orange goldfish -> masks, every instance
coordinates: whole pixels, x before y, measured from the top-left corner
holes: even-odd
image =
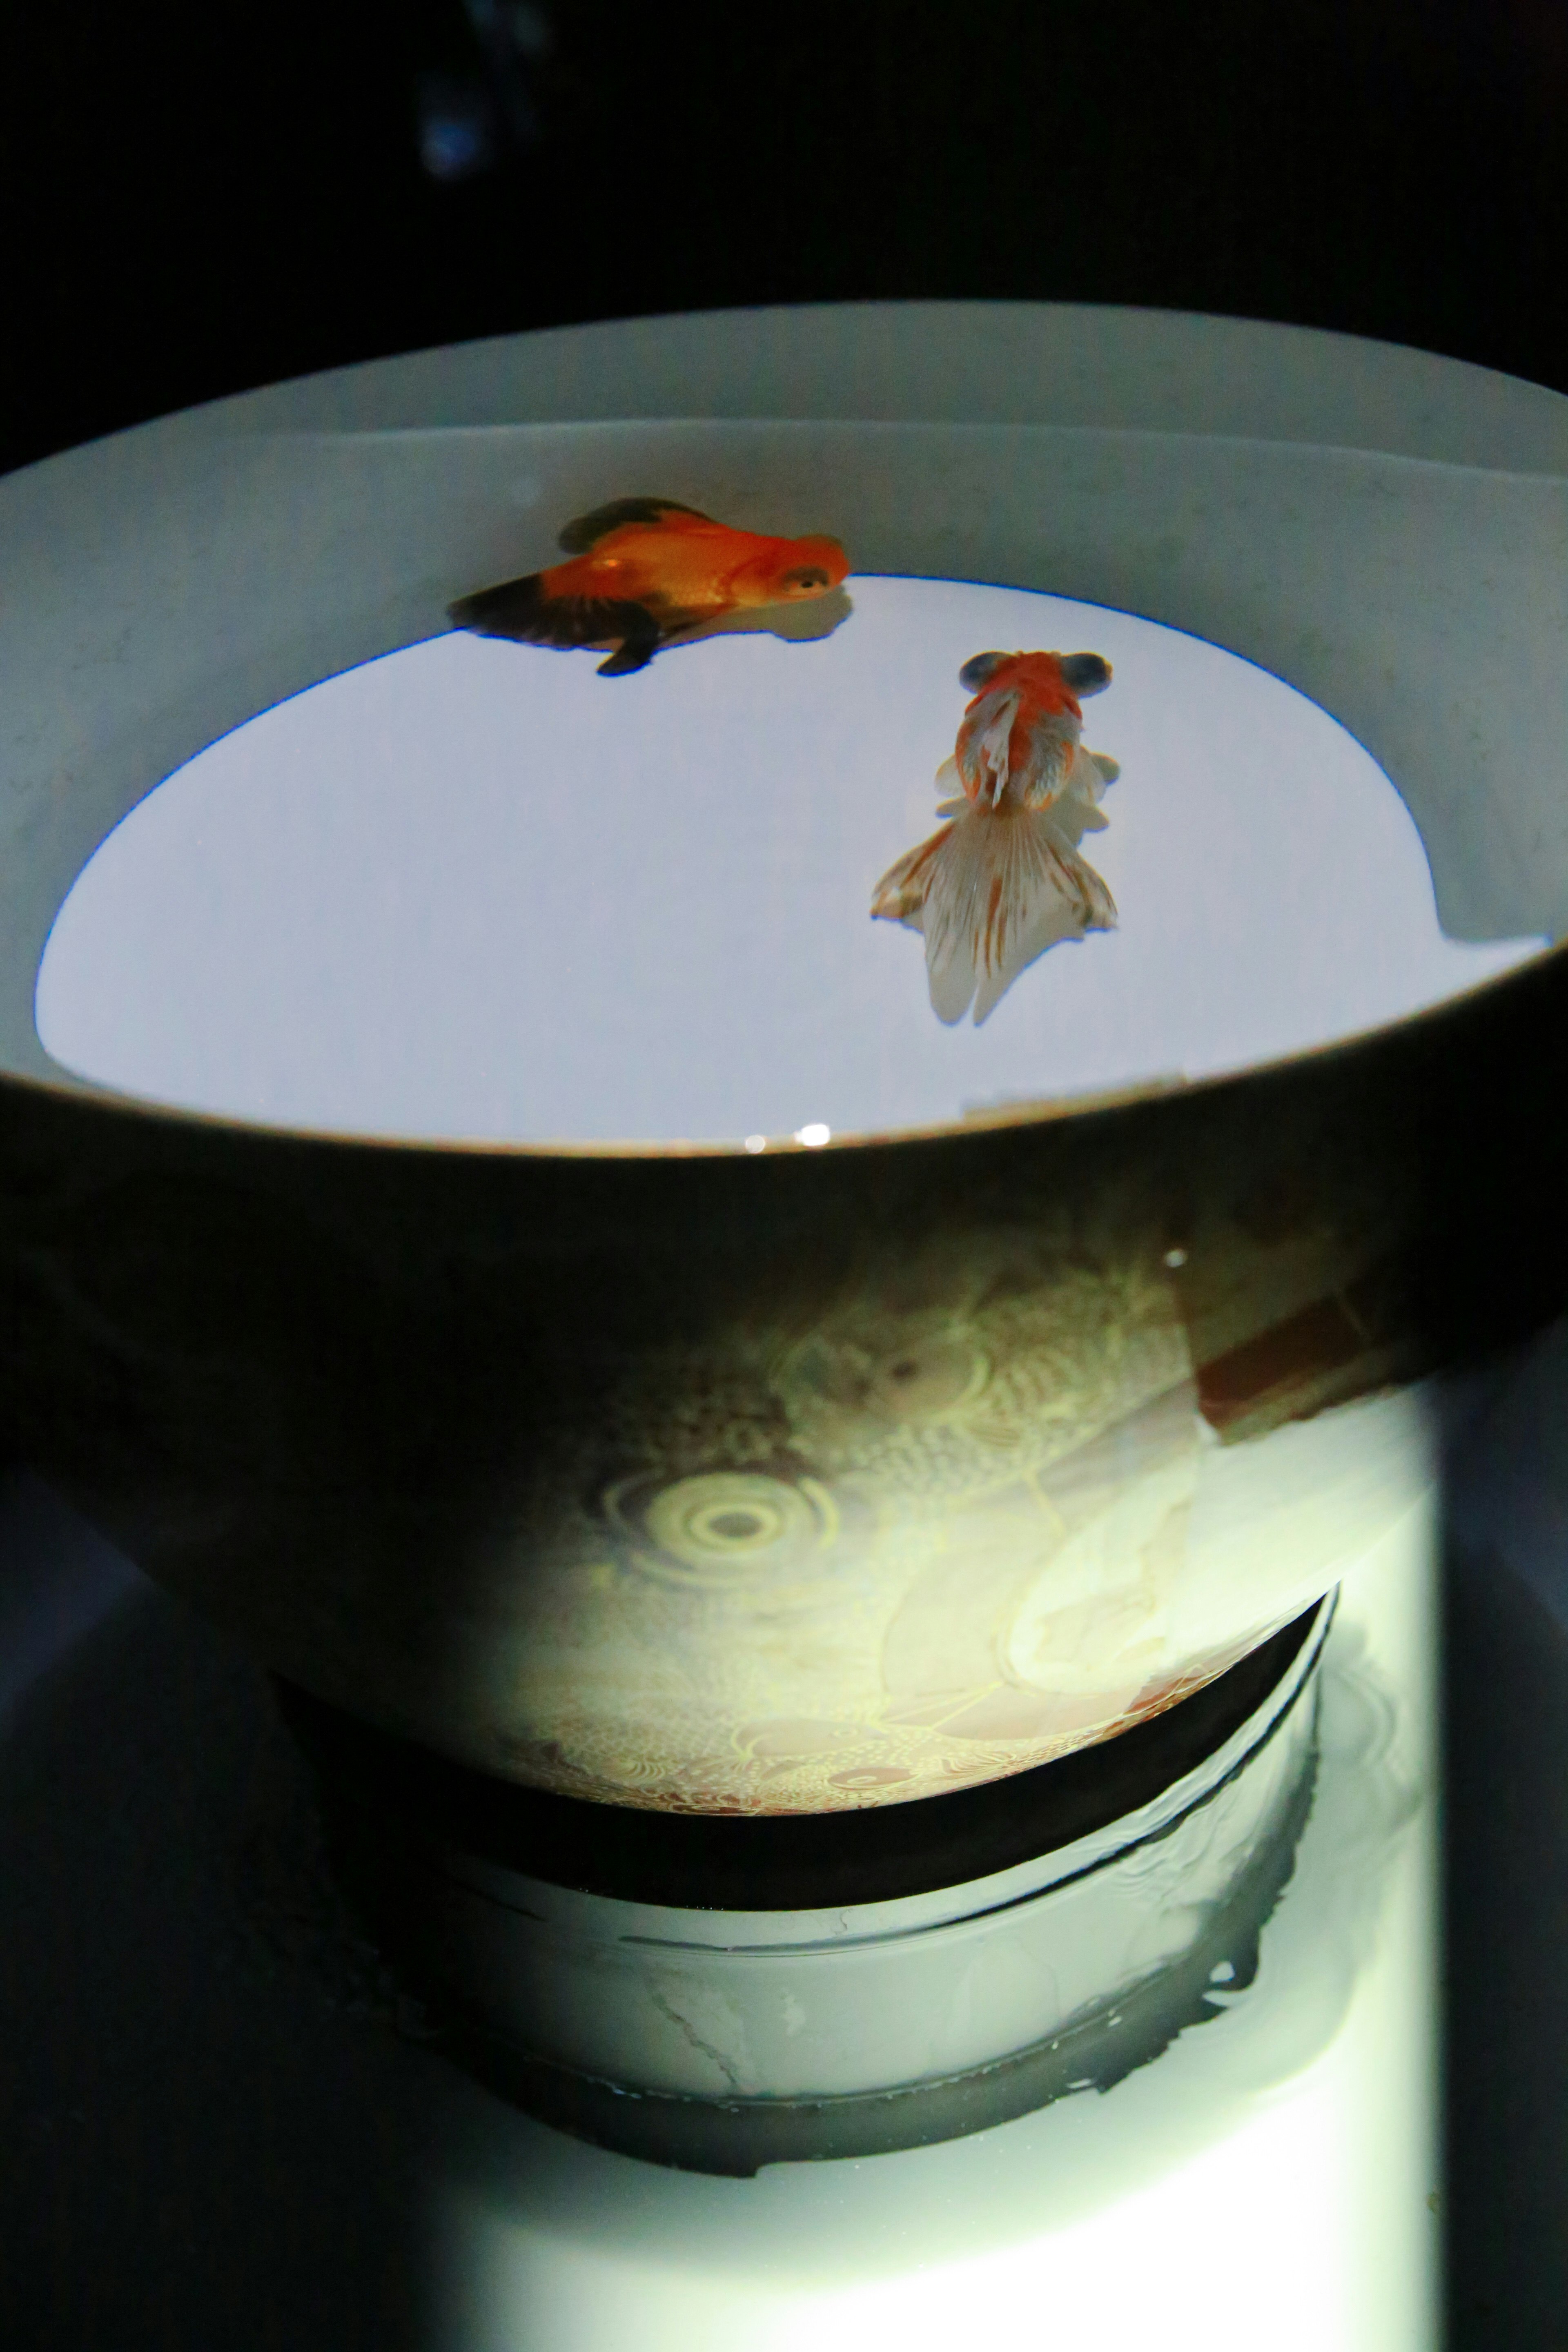
[[[944,1024],[957,1023],[973,1001],[973,1022],[981,1024],[1026,966],[1056,941],[1116,927],[1116,907],[1103,881],[1077,852],[1083,833],[1106,827],[1098,807],[1104,787],[1121,773],[1116,761],[1082,747],[1080,698],[1102,691],[1110,684],[1110,665],[1094,653],[992,652],[978,655],[962,667],[958,681],[973,695],[960,727],[953,754],[937,772],[938,789],[962,788],[938,806],[942,829],[896,862],[876,887],[870,913],[924,933],[931,1004]]]
[[[837,539],[817,535],[788,540],[731,529],[685,506],[658,499],[619,499],[566,525],[557,542],[571,561],[461,598],[448,609],[454,624],[479,634],[563,648],[616,646],[598,670],[601,676],[624,676],[643,668],[663,645],[689,629],[732,613],[817,598],[841,583],[848,571],[847,557]]]

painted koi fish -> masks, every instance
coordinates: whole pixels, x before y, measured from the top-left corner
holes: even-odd
[[[599,675],[625,676],[643,668],[659,648],[687,631],[740,610],[757,609],[821,597],[844,582],[849,562],[838,540],[820,534],[788,540],[731,529],[682,505],[657,499],[628,498],[614,501],[564,526],[557,542],[570,561],[461,598],[448,608],[453,624],[479,634],[561,648],[615,646]]]
[[[954,794],[939,803],[942,829],[896,862],[875,888],[870,913],[924,933],[931,1007],[945,1024],[957,1024],[973,1003],[975,1025],[982,1024],[1025,967],[1056,942],[1116,926],[1116,908],[1105,883],[1077,852],[1082,835],[1107,825],[1098,805],[1105,786],[1121,773],[1116,761],[1082,747],[1080,698],[1100,692],[1110,684],[1111,667],[1098,655],[993,651],[975,656],[958,674],[972,696],[952,756],[937,772],[938,787]]]

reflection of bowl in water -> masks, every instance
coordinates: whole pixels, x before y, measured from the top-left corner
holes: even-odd
[[[899,1809],[727,1820],[595,1808],[467,1772],[283,1687],[282,1711],[310,1764],[339,1884],[425,2000],[445,2048],[517,2104],[603,2146],[695,2169],[746,2174],[764,2162],[867,2155],[982,2130],[1091,2085],[1108,2090],[1253,1982],[1260,1933],[1289,1877],[1317,1781],[1318,1662],[1335,1602],[1329,1598],[1186,1701],[1105,1746],[992,1784]]]
[[[1563,970],[1556,956],[1331,1051],[1072,1111],[1027,1105],[827,1150],[486,1148],[308,1136],[119,1100],[51,1066],[31,1032],[32,979],[50,922],[86,857],[135,800],[258,709],[430,632],[449,595],[516,562],[519,481],[551,524],[626,481],[782,529],[836,528],[868,570],[1044,585],[1190,627],[1293,679],[1353,728],[1406,794],[1456,939],[1555,935],[1568,873],[1552,826],[1553,565],[1547,397],[1430,363],[1429,449],[1369,457],[1381,378],[1412,355],[1342,356],[1342,346],[1247,330],[1330,449],[1301,445],[1259,399],[1247,443],[1173,434],[1194,322],[1142,320],[1128,373],[1172,405],[1130,432],[1040,427],[737,423],[489,426],[493,352],[397,365],[152,426],[17,477],[0,494],[33,593],[9,633],[6,709],[16,715],[3,986],[11,1407],[23,1447],[152,1571],[226,1620],[302,1686],[496,1774],[616,1802],[702,1811],[858,1808],[1012,1773],[1170,1705],[1324,1591],[1428,1483],[1419,1378],[1552,1314],[1567,1288],[1553,1223],[1563,1172],[1528,1104],[1554,1076]],[[628,409],[658,404],[630,330],[607,342]],[[558,338],[510,362],[547,414]],[[740,328],[692,326],[721,379]],[[877,323],[848,313],[835,325],[847,368]],[[1470,430],[1514,470],[1465,464]],[[1453,646],[1487,646],[1473,679]]]

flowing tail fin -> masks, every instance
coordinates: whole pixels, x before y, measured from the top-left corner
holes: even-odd
[[[644,606],[630,601],[551,596],[546,591],[543,575],[535,572],[458,599],[447,609],[453,625],[484,635],[562,649],[615,646],[619,648],[600,667],[600,675],[625,675],[644,667],[660,644],[660,629]]]
[[[973,1003],[975,1025],[982,1024],[1021,971],[1052,944],[1116,926],[1115,902],[1101,877],[1077,854],[1073,827],[1062,824],[1052,810],[966,807],[939,832],[897,862],[877,886],[870,912],[924,933],[931,1008],[948,1025],[959,1022]]]

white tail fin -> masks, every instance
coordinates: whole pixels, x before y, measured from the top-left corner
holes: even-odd
[[[1116,907],[1102,879],[1077,853],[1076,839],[1095,816],[1088,799],[1068,811],[966,806],[938,833],[898,861],[877,887],[871,912],[924,932],[931,1003],[944,1024],[958,1023],[973,1003],[975,1025],[982,1024],[1021,971],[1049,947],[1066,939],[1081,939],[1089,929],[1115,928]]]

